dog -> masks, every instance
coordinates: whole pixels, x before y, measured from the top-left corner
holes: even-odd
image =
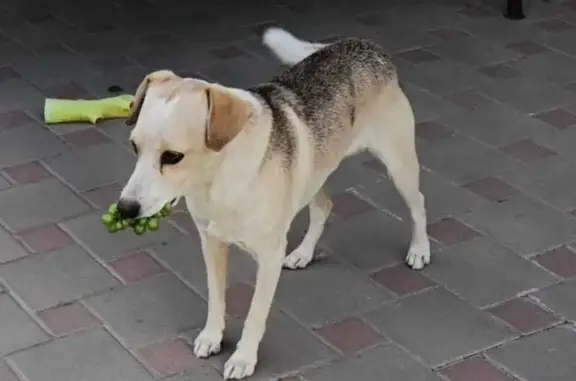
[[[168,70],[160,70],[149,74],[138,87],[126,124],[132,126],[130,140],[137,155],[134,171],[120,195],[118,210],[123,218],[150,217],[170,201],[183,196],[197,228],[207,271],[208,309],[206,324],[194,342],[194,355],[204,358],[219,352],[225,326],[225,303],[228,245],[234,244],[251,254],[258,264],[255,290],[242,334],[235,351],[224,366],[224,379],[240,379],[253,375],[257,362],[257,354],[282,268],[299,269],[309,264],[332,208],[332,202],[323,188],[326,179],[346,157],[367,150],[384,163],[391,178],[410,210],[413,232],[406,263],[414,269],[420,269],[430,262],[430,245],[427,234],[425,202],[419,186],[419,164],[415,147],[415,123],[411,105],[399,85],[396,69],[382,49],[368,40],[349,38],[329,44],[306,42],[279,28],[273,27],[263,32],[263,42],[283,64],[290,66],[284,73],[266,83],[247,89],[232,88],[194,78],[183,78]],[[302,242],[293,252],[286,256],[287,233],[294,218],[307,205],[310,215],[309,228]]]

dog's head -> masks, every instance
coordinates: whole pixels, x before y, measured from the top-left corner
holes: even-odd
[[[133,127],[130,138],[131,143],[137,155],[136,166],[128,182],[122,191],[118,205],[120,213],[126,218],[133,218],[149,216],[159,211],[167,202],[189,193],[192,187],[207,184],[213,175],[219,156],[225,152],[228,145],[243,129],[252,116],[253,106],[235,93],[221,86],[194,79],[180,77],[170,71],[163,70],[151,73],[143,81],[137,89],[126,124]]]

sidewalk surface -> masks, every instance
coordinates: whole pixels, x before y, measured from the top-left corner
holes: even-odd
[[[254,264],[236,249],[232,254],[228,295],[229,322],[225,353],[205,362],[194,358],[189,344],[205,321],[207,290],[199,243],[189,216],[179,212],[156,233],[108,235],[99,223],[100,212],[116,199],[135,162],[127,141],[129,130],[120,120],[92,126],[81,124],[42,126],[42,110],[44,97],[95,98],[109,96],[108,87],[116,84],[131,94],[146,72],[167,67],[182,75],[201,77],[233,86],[248,86],[267,79],[282,69],[260,44],[255,30],[269,22],[280,23],[304,39],[327,40],[342,35],[369,37],[385,46],[399,69],[402,83],[415,109],[423,191],[428,200],[429,230],[435,252],[431,266],[414,273],[402,263],[411,236],[406,210],[381,166],[365,154],[346,162],[330,181],[336,207],[316,260],[306,271],[284,271],[253,380],[316,381],[573,381],[576,373],[576,91],[576,1],[533,2],[524,21],[509,21],[494,7],[473,5],[465,0],[410,1],[327,0],[225,1],[119,0],[98,2],[7,0],[0,5],[0,381],[220,381],[222,366],[233,348],[253,290]],[[292,238],[299,239],[306,229],[306,216],[295,221]]]

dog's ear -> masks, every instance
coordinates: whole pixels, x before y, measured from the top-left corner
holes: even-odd
[[[131,101],[129,114],[125,122],[126,125],[131,126],[135,125],[139,117],[144,100],[149,87],[153,82],[157,82],[161,83],[173,78],[177,76],[175,73],[169,70],[160,70],[151,73],[147,75],[138,87],[135,95],[132,101]]]
[[[213,86],[209,86],[205,89],[208,102],[208,118],[205,138],[207,147],[214,151],[220,151],[239,134],[242,129],[251,117],[253,110],[252,105],[248,102],[223,89]]]

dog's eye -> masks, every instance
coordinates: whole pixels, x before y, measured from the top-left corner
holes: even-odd
[[[138,148],[136,144],[132,141],[130,142],[132,147],[135,154],[138,154]]]
[[[161,165],[174,165],[181,161],[185,155],[181,153],[174,151],[164,151],[161,156],[160,161]]]

